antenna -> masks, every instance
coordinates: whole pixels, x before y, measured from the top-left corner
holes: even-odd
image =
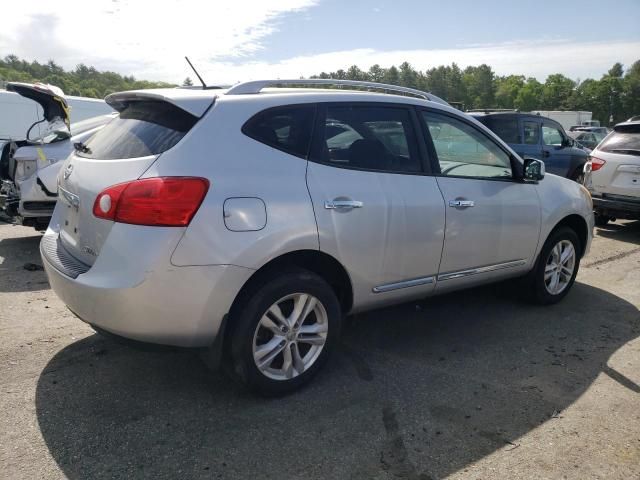
[[[199,80],[203,87],[203,89],[206,89],[207,87],[206,83],[204,81],[195,68],[187,56],[185,56],[185,58],[191,68]]]

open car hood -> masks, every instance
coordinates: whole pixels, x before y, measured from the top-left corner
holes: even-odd
[[[63,91],[59,88],[52,85],[39,83],[33,84],[14,82],[8,82],[5,90],[14,92],[26,98],[28,98],[40,104],[43,109],[45,119],[50,122],[57,118],[62,119],[69,129],[70,123],[69,107]]]

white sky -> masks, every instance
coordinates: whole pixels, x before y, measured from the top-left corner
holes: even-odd
[[[269,61],[264,53],[264,42],[280,28],[283,14],[308,11],[318,0],[273,0],[189,1],[169,0],[158,2],[127,0],[63,0],[56,2],[41,0],[26,0],[22,2],[5,2],[2,7],[2,26],[0,30],[0,56],[12,53],[29,60],[45,61],[52,59],[69,70],[81,63],[147,80],[163,80],[179,83],[188,75],[195,79],[182,57],[189,55],[209,84],[234,83],[238,81],[262,78],[295,78],[357,65],[364,69],[376,63],[384,67],[407,60],[420,70],[456,61],[461,67],[488,63],[499,74],[519,73],[543,79],[550,73],[564,73],[575,79],[601,75],[617,60],[629,65],[640,57],[640,40],[589,42],[566,40],[552,40],[536,42],[513,41],[491,45],[447,48],[434,50],[412,49],[388,51],[358,48],[346,41],[344,50],[287,57],[286,52],[277,52],[283,60]],[[305,42],[304,29],[292,41]],[[593,37],[589,28],[585,28],[585,38]]]

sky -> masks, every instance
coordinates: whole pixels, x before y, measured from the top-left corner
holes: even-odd
[[[22,58],[44,62],[53,59],[68,70],[80,63],[142,79],[181,83],[186,76],[196,79],[183,58],[188,55],[208,84],[230,84],[246,80],[305,77],[355,65],[367,70],[373,63],[386,67],[407,61],[420,70],[454,62],[463,67],[488,63],[498,75],[521,74],[543,80],[551,73],[562,73],[576,80],[599,78],[617,61],[629,66],[640,58],[640,0],[617,0],[611,4],[604,0],[482,0],[366,0],[231,0],[224,2],[213,0],[165,0],[158,2],[143,0],[29,0],[3,3],[0,33],[0,57],[12,53]]]

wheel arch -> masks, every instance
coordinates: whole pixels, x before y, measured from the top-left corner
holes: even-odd
[[[293,267],[308,270],[322,277],[334,289],[344,315],[351,310],[353,303],[353,289],[351,280],[345,268],[332,256],[318,250],[298,250],[283,254],[269,261],[253,273],[250,278],[246,281],[236,296],[224,320],[224,325],[221,338],[217,341],[219,348],[217,353],[221,356],[212,361],[215,366],[223,358],[228,358],[229,352],[229,341],[233,334],[234,326],[229,320],[234,314],[247,300],[252,291],[277,272]]]
[[[584,254],[588,239],[588,225],[586,220],[581,215],[575,214],[571,214],[559,221],[551,231],[549,235],[561,227],[567,227],[572,229],[577,235],[580,241],[580,256],[581,258]]]

